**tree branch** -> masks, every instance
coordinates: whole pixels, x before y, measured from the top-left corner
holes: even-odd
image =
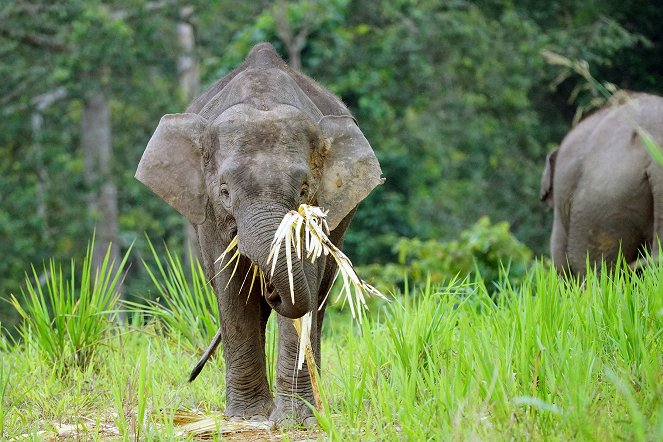
[[[54,50],[59,52],[63,52],[71,50],[68,46],[57,40],[55,37],[46,35],[23,32],[7,28],[0,25],[0,36],[3,36],[11,40],[14,40],[32,47],[39,49],[45,49],[43,48]]]

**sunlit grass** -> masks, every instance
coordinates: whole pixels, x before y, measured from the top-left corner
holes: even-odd
[[[380,434],[380,439],[522,439],[659,440],[663,434],[663,340],[663,300],[660,296],[663,266],[659,265],[636,275],[618,268],[615,273],[588,274],[586,282],[565,282],[541,267],[530,273],[523,287],[502,289],[495,301],[482,289],[467,298],[469,284],[457,282],[441,288],[427,288],[413,296],[404,296],[382,310],[380,318],[372,318],[360,334],[347,333],[326,344],[336,349],[334,361],[324,371],[331,374],[325,378],[324,389],[336,393],[331,409],[341,410],[329,431],[342,440],[360,437],[357,428]]]

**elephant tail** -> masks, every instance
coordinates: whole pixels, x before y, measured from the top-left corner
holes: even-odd
[[[208,360],[214,353],[218,347],[221,341],[221,328],[219,328],[212,341],[203,355],[192,371],[189,378],[189,382],[193,382],[200,373]]]

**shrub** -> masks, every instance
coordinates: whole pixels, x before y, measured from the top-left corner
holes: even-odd
[[[507,276],[510,283],[515,284],[521,282],[532,259],[532,253],[530,249],[515,238],[511,233],[507,222],[491,223],[489,217],[483,216],[474,225],[460,233],[459,239],[446,242],[435,240],[423,240],[416,238],[400,238],[392,249],[397,256],[397,262],[383,265],[372,265],[362,267],[359,273],[382,289],[393,290],[403,284],[405,277],[411,285],[424,286],[429,279],[431,283],[441,283],[454,277],[481,276],[489,290]]]

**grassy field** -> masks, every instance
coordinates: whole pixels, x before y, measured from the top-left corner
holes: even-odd
[[[22,313],[26,319],[16,342],[5,335],[0,341],[0,435],[3,440],[178,440],[199,437],[264,440],[625,440],[648,441],[663,440],[663,263],[635,275],[618,269],[614,274],[589,275],[584,283],[566,283],[541,267],[535,267],[520,287],[503,286],[491,297],[481,283],[451,281],[441,286],[410,288],[394,296],[392,303],[374,302],[361,328],[352,322],[346,309],[331,308],[325,324],[321,378],[324,408],[318,415],[323,432],[246,427],[241,423],[224,421],[224,370],[222,358],[214,358],[194,383],[187,383],[188,374],[217,326],[210,316],[196,320],[213,296],[196,271],[186,277],[173,256],[161,268],[153,269],[154,280],[167,288],[168,303],[119,305],[114,294],[115,272],[98,281],[72,272],[51,267],[51,283],[43,289],[26,290]],[[269,325],[268,359],[274,360],[274,328]],[[125,309],[125,322],[116,320],[117,309]]]

